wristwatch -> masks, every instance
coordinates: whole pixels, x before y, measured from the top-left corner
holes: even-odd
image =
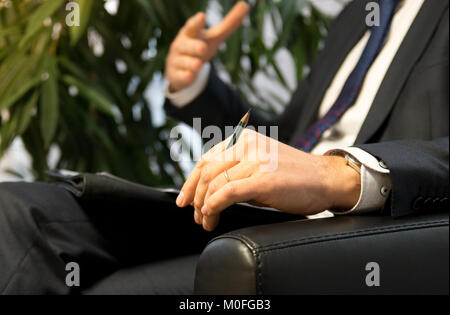
[[[361,163],[357,161],[351,156],[349,154],[345,154],[345,159],[348,166],[352,168],[360,174],[361,174],[361,169],[362,163]]]

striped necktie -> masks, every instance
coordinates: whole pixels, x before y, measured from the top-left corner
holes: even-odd
[[[355,102],[361,90],[364,80],[369,69],[378,54],[382,48],[387,36],[395,10],[400,0],[379,0],[380,10],[380,22],[379,26],[373,26],[371,30],[371,34],[367,44],[356,66],[348,78],[340,94],[335,103],[324,117],[319,120],[307,129],[303,135],[295,142],[295,147],[309,153],[319,141],[325,131],[334,125],[342,116]]]

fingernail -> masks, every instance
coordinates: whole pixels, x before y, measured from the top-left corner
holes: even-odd
[[[204,229],[204,230],[209,231],[209,227],[207,223],[205,218],[204,217],[202,224],[202,225]]]
[[[194,220],[196,224],[200,224],[200,223],[197,212],[195,210],[194,213]]]
[[[182,192],[180,192],[176,200],[177,207],[178,206],[180,207],[183,206],[184,200],[184,193]]]
[[[207,215],[208,208],[207,208],[206,204],[202,207],[201,211],[203,215]]]

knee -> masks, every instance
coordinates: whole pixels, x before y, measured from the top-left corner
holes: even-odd
[[[17,208],[18,204],[20,204],[20,196],[23,196],[24,191],[21,186],[25,183],[0,183],[0,212],[3,213],[9,212],[13,208]]]
[[[16,183],[0,183],[0,214],[1,222],[9,222],[9,224],[19,224],[23,222],[35,224],[36,223],[61,220],[73,217],[77,211],[70,211],[79,205],[68,192],[61,188],[55,185],[42,183],[29,183],[20,182]]]
[[[36,193],[36,189],[35,184],[28,183],[22,182],[8,182],[6,183],[0,183],[0,209],[6,210],[13,208],[18,208],[19,206],[23,206],[27,204],[26,200],[29,200],[32,195]]]
[[[5,229],[5,224],[13,227],[22,226],[24,222],[29,222],[30,204],[26,201],[28,192],[29,194],[33,190],[28,187],[31,184],[23,183],[0,183],[0,221],[2,226],[1,228]]]
[[[7,202],[11,202],[13,200],[17,200],[18,195],[19,197],[20,189],[21,185],[24,185],[26,183],[6,182],[4,183],[0,183],[0,202],[2,205]]]

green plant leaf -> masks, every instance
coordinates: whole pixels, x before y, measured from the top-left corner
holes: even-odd
[[[40,76],[36,76],[28,80],[13,94],[7,97],[5,100],[0,103],[0,109],[7,109],[20,99],[23,96],[31,89],[36,86],[41,82],[41,78]]]
[[[77,79],[73,77],[65,74],[62,78],[64,82],[70,86],[70,84],[78,88],[81,95],[82,95],[88,100],[92,102],[98,109],[107,114],[114,117],[113,102],[101,92],[95,88],[87,85],[83,83]]]
[[[19,123],[17,127],[17,135],[20,136],[26,131],[30,124],[31,120],[34,115],[36,111],[36,106],[39,98],[39,94],[36,90],[29,99],[24,105],[21,113]]]
[[[25,176],[19,172],[15,170],[11,169],[7,169],[6,168],[5,173],[17,178],[18,179],[23,181],[24,179],[25,181]]]
[[[4,28],[0,28],[0,37],[6,36],[12,34],[21,32],[20,31],[20,27],[18,26],[11,26],[13,27]]]
[[[31,16],[27,26],[26,31],[20,43],[21,47],[31,38],[42,28],[44,27],[43,23],[46,18],[51,17],[56,11],[66,0],[44,0],[43,2],[36,10]]]
[[[40,128],[45,148],[49,147],[55,135],[58,123],[59,113],[58,83],[58,78],[59,74],[55,57],[48,55],[45,64],[47,69],[48,79],[43,82],[41,86],[40,113]]]
[[[0,110],[2,106],[1,100],[5,98],[5,96],[8,92],[8,88],[13,80],[17,78],[20,71],[26,67],[27,63],[27,56],[20,54],[14,54],[10,51],[8,56],[0,66]]]
[[[31,122],[31,119],[34,114],[38,97],[38,93],[34,92],[30,99],[24,104],[20,102],[14,109],[9,112],[11,116],[9,120],[1,126],[0,133],[0,157],[4,154],[15,138],[22,135],[27,129]]]
[[[74,26],[70,27],[70,45],[75,46],[83,35],[84,35],[90,20],[92,10],[94,2],[94,0],[78,0],[78,2],[80,10],[80,26]]]
[[[18,124],[18,120],[17,116],[13,116],[12,118],[1,126],[0,133],[0,157],[2,157],[15,138],[15,132]]]
[[[62,57],[58,59],[58,64],[59,64],[61,68],[65,68],[66,69],[74,75],[80,80],[89,81],[88,77],[85,72],[84,74],[84,69],[75,64],[67,58],[66,57]]]

